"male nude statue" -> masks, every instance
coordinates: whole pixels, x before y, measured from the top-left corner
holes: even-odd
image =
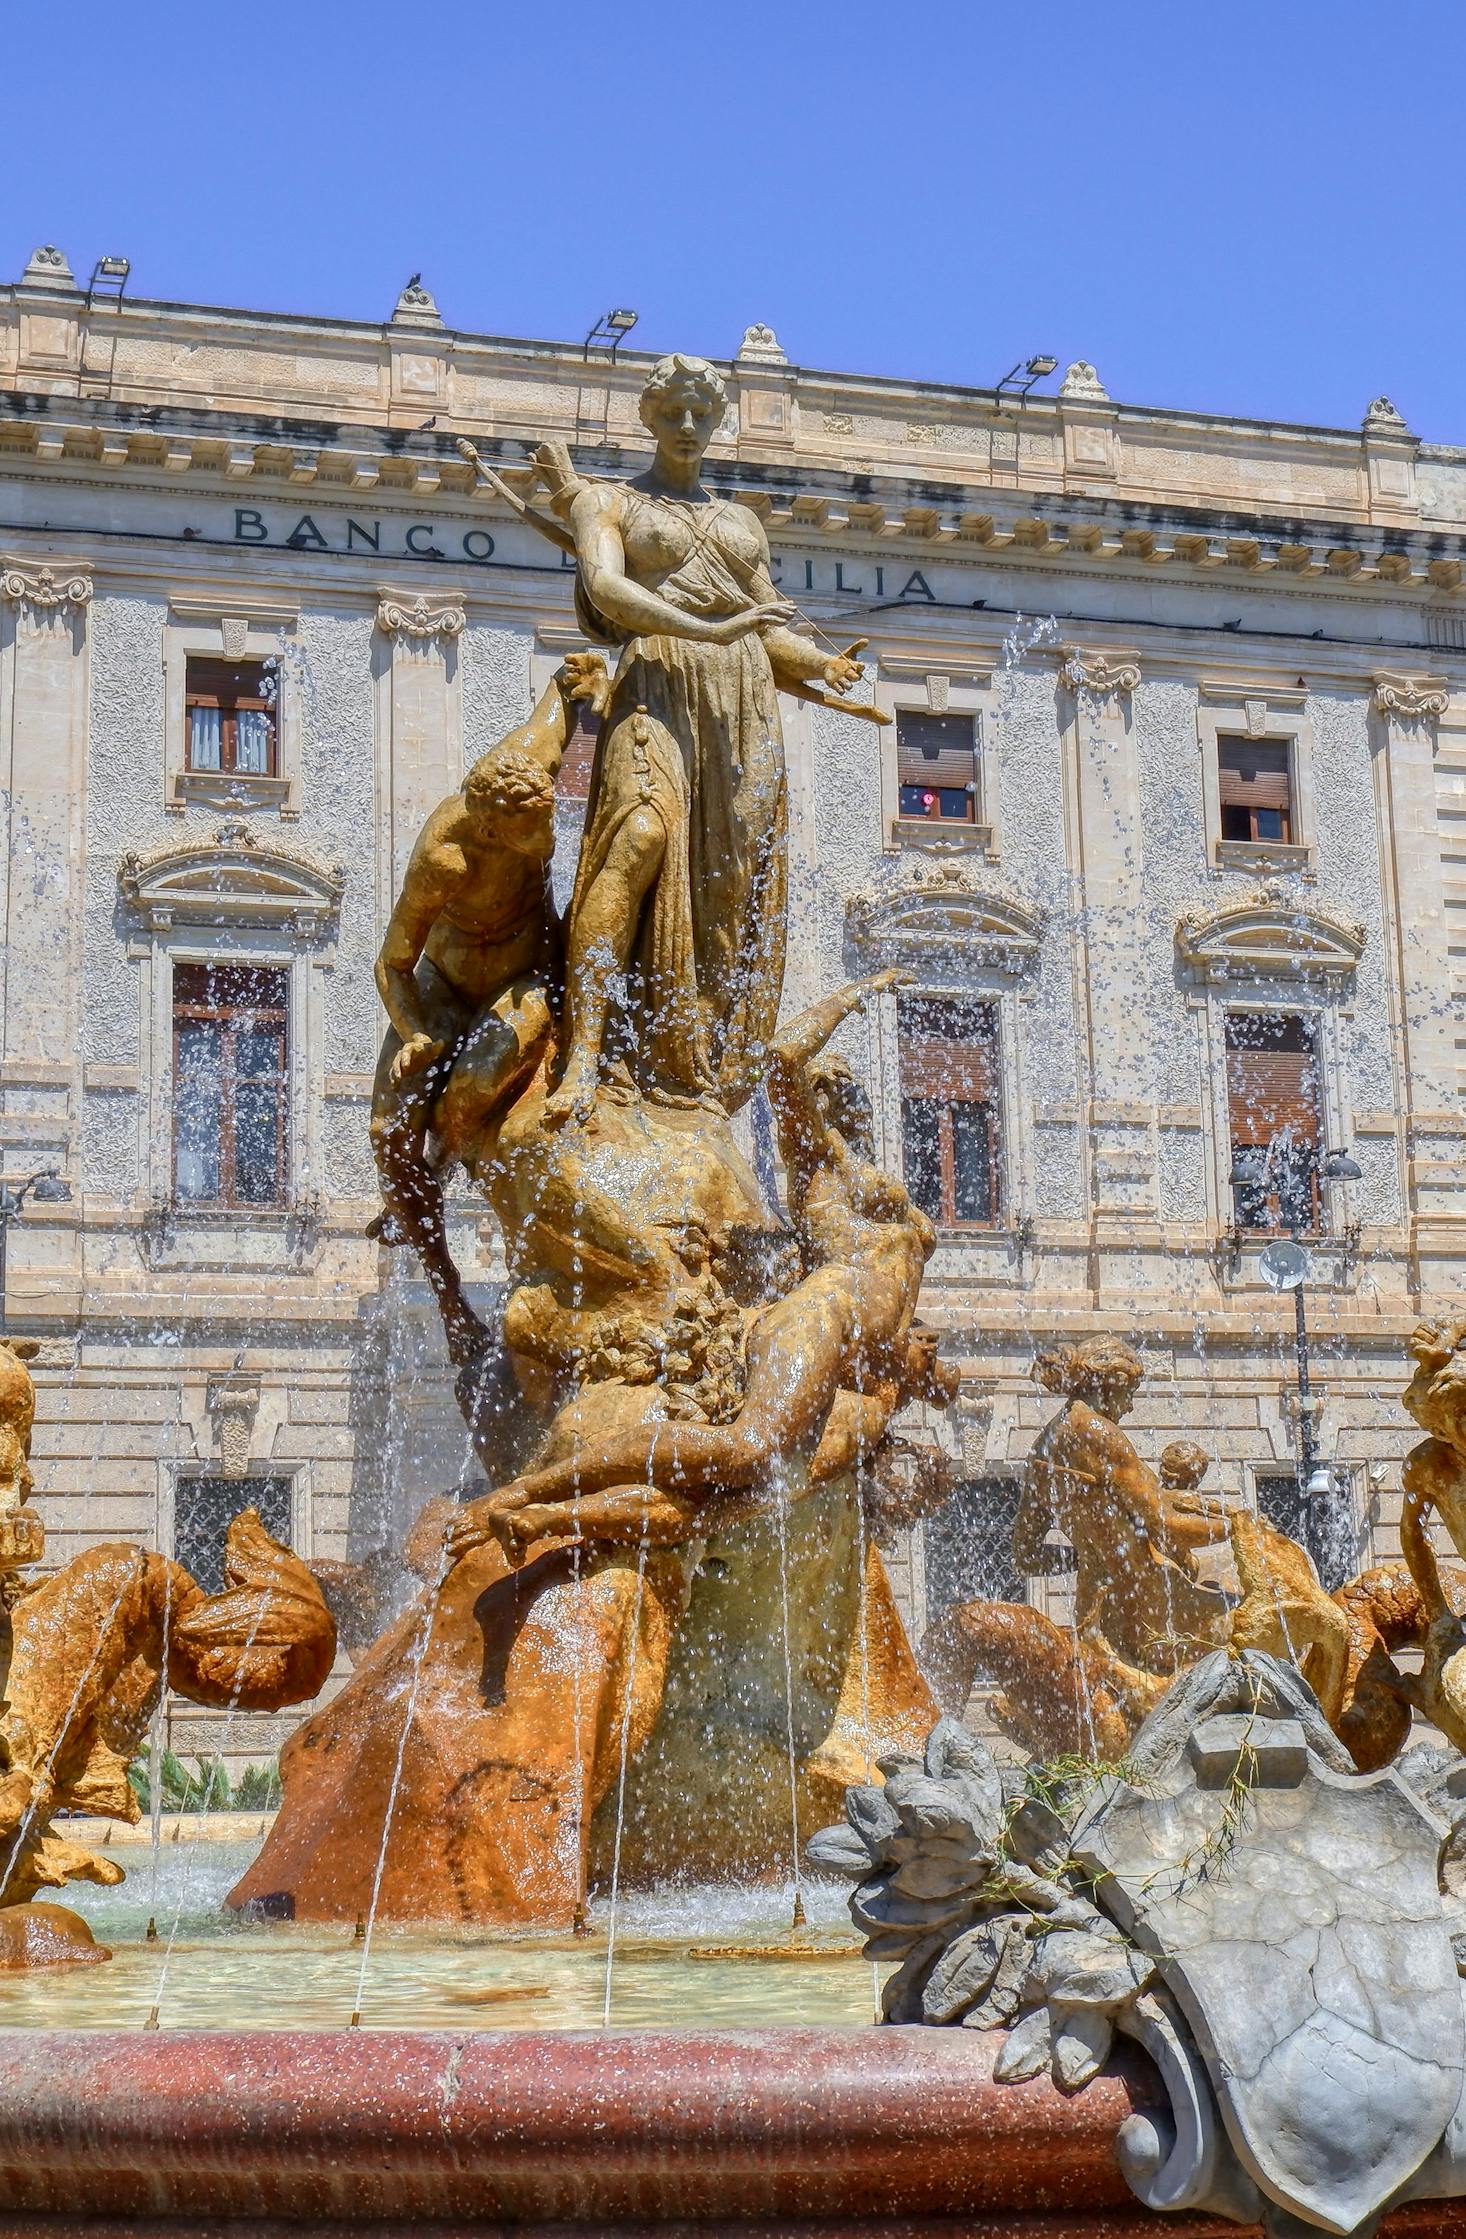
[[[463,1367],[481,1351],[488,1333],[468,1305],[445,1239],[442,1182],[457,1161],[471,1162],[481,1139],[531,1077],[552,1039],[551,995],[559,963],[559,928],[550,888],[555,780],[579,700],[602,709],[608,681],[599,655],[571,655],[562,665],[528,721],[475,761],[460,789],[433,809],[414,847],[377,963],[376,983],[391,1024],[381,1046],[373,1095],[371,1136],[385,1208],[368,1233],[415,1246],[442,1312],[451,1358]]]

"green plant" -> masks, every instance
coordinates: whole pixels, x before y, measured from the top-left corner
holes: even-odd
[[[241,1810],[272,1810],[278,1808],[282,1797],[282,1789],[277,1766],[273,1762],[266,1765],[246,1767],[234,1789],[233,1808]]]
[[[169,1813],[192,1813],[271,1808],[279,1799],[278,1775],[273,1767],[247,1768],[237,1789],[232,1788],[226,1766],[218,1756],[199,1756],[196,1773],[191,1773],[172,1750],[164,1749],[160,1760],[159,1798],[161,1809]],[[147,1758],[138,1758],[129,1768],[128,1778],[143,1812],[151,1811],[152,1797]]]

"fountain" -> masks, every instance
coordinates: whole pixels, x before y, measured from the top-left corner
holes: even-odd
[[[1130,1343],[1097,1337],[1040,1354],[1034,1379],[1062,1402],[1034,1445],[1014,1534],[1020,1552],[1060,1531],[1077,1559],[1072,1624],[1015,1603],[964,1603],[912,1651],[879,1548],[881,1519],[945,1497],[940,1471],[901,1477],[900,1410],[951,1402],[955,1380],[916,1312],[934,1227],[875,1158],[868,1099],[831,1038],[900,972],[873,973],[781,1020],[787,877],[779,692],[862,709],[857,645],[833,646],[774,588],[758,517],[703,490],[698,470],[725,401],[712,367],[676,356],[656,366],[641,403],[656,459],[636,483],[587,482],[555,444],[535,455],[543,504],[500,493],[573,562],[585,652],[569,655],[527,722],[482,754],[417,839],[378,965],[387,1020],[371,1112],[385,1243],[416,1252],[433,1292],[481,1482],[426,1500],[402,1550],[312,1568],[245,1513],[231,1528],[223,1593],[144,1549],[99,1547],[32,1581],[44,1542],[26,1467],[34,1399],[21,1340],[0,1353],[0,1967],[14,1972],[0,2045],[0,2229],[302,2228],[639,2227],[678,2219],[781,2230],[1135,2232],[1180,2212],[1184,2230],[1446,2231],[1432,2203],[1466,2191],[1460,1826],[1466,1740],[1466,1591],[1433,1553],[1431,1512],[1466,1555],[1466,1323],[1422,1325],[1406,1405],[1427,1434],[1407,1469],[1406,1562],[1326,1591],[1301,1546],[1207,1497],[1205,1451],[1178,1444],[1151,1470],[1122,1427],[1144,1374]],[[284,1748],[281,1804],[254,1855],[164,1859],[154,1780],[150,1939],[123,1909],[117,1858],[72,1838],[70,1814],[140,1815],[128,1774],[165,1684],[234,1718],[318,1695],[341,1625],[355,1668]],[[442,1192],[459,1167],[494,1212],[511,1281],[501,1317],[482,1321],[448,1251]],[[584,705],[602,718],[573,898],[563,932],[550,897],[555,774]],[[976,1671],[995,1681],[1005,1763],[958,1722]],[[786,1182],[781,1203],[739,1117],[766,1096]],[[87,1919],[35,1894],[90,1878]],[[1417,1712],[1444,1737],[1401,1756]]]

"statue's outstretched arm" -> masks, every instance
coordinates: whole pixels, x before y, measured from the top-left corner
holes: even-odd
[[[768,1087],[786,1166],[807,1172],[828,1159],[827,1124],[812,1093],[806,1068],[846,1018],[864,1007],[873,995],[910,983],[911,973],[890,967],[845,986],[795,1016],[776,1037],[770,1052]]]

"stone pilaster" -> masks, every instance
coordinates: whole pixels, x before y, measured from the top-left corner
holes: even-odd
[[[380,898],[383,923],[400,884],[415,839],[431,809],[460,784],[463,775],[461,690],[457,644],[465,625],[465,609],[452,594],[433,596],[383,591],[375,618],[387,655],[378,679],[379,775],[385,828],[382,862],[390,881]]]
[[[0,657],[5,673],[1,694],[0,781],[3,785],[6,847],[1,873],[4,913],[0,1042],[6,1110],[5,1141],[57,1156],[68,1149],[74,1072],[80,1061],[81,1033],[77,998],[87,757],[88,699],[87,618],[93,583],[84,565],[0,561]]]
[[[1377,738],[1376,785],[1385,869],[1384,890],[1398,1030],[1400,1086],[1405,1121],[1408,1199],[1416,1248],[1423,1259],[1460,1252],[1466,1217],[1466,1126],[1460,1114],[1459,1072],[1453,1009],[1442,993],[1451,985],[1453,965],[1437,800],[1437,731],[1451,704],[1445,677],[1379,671],[1374,678],[1373,709]],[[1420,1279],[1429,1288],[1434,1281],[1422,1265]]]
[[[1134,1290],[1133,1245],[1152,1238],[1158,1210],[1155,1102],[1144,1033],[1137,1030],[1145,953],[1142,820],[1138,773],[1131,735],[1132,696],[1141,679],[1134,654],[1065,646],[1059,653],[1060,722],[1067,735],[1071,892],[1087,1025],[1087,1143],[1100,1296]],[[1113,1270],[1102,1255],[1118,1254]]]

